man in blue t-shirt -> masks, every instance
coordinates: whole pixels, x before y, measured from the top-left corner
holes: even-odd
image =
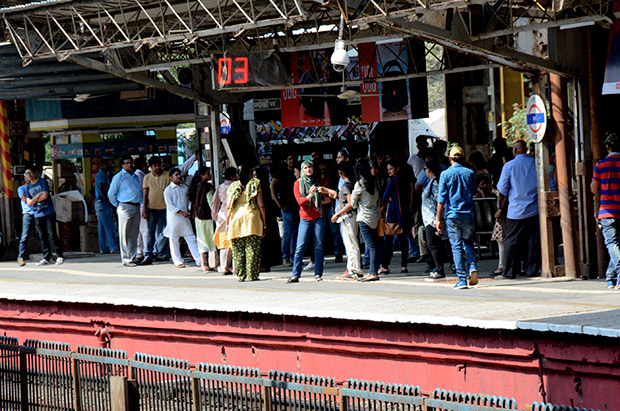
[[[26,191],[27,205],[33,207],[36,228],[41,241],[43,254],[44,258],[36,265],[46,265],[50,264],[53,252],[51,247],[54,247],[57,256],[56,261],[56,265],[61,265],[64,261],[63,248],[58,237],[55,225],[56,221],[56,216],[51,197],[51,193],[48,185],[44,178],[40,177],[39,170],[33,167],[27,169],[26,172],[30,172],[30,183],[27,187]]]
[[[32,170],[26,170],[24,177],[24,184],[18,188],[18,194],[21,200],[22,212],[22,232],[19,245],[18,264],[22,266],[26,265],[27,253],[27,249],[28,243],[35,229],[35,219],[33,206],[29,206],[27,202],[27,187],[30,181],[32,174]]]
[[[463,149],[459,147],[454,147],[450,150],[449,158],[452,165],[445,171],[441,173],[439,184],[438,202],[437,213],[434,226],[441,235],[443,231],[442,219],[445,209],[445,220],[448,237],[452,248],[458,279],[455,289],[464,289],[468,287],[467,279],[469,278],[469,285],[476,285],[478,281],[477,264],[473,242],[474,228],[474,206],[473,197],[476,191],[475,173],[462,165],[465,157]]]
[[[99,170],[95,179],[95,207],[98,223],[98,237],[100,253],[105,254],[118,252],[119,248],[116,236],[117,235],[113,217],[113,208],[109,200],[107,195],[110,185],[110,179],[108,173],[110,168],[110,164],[108,160],[102,159],[99,164]]]

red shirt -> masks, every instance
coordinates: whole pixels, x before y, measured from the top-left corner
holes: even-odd
[[[308,201],[307,197],[301,195],[299,187],[300,183],[298,179],[294,184],[294,194],[297,201],[300,207],[300,218],[306,220],[315,220],[321,218],[321,215],[314,205]]]

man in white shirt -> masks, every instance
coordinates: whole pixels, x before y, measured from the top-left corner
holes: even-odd
[[[167,224],[163,234],[169,239],[170,248],[172,259],[176,267],[181,268],[185,267],[181,253],[179,239],[183,237],[197,266],[201,267],[201,259],[198,251],[196,237],[194,233],[189,219],[190,217],[188,210],[189,203],[187,195],[188,187],[182,183],[182,176],[181,172],[178,168],[174,168],[169,171],[171,181],[164,191],[164,199],[166,206]]]

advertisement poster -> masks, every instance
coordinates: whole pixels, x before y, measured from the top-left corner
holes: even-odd
[[[326,99],[316,95],[327,94],[327,89],[323,87],[314,87],[310,88],[301,88],[282,90],[281,94],[282,106],[282,117],[283,127],[302,127],[323,126],[331,124],[329,109]],[[291,53],[291,84],[328,83],[330,75],[329,49]]]
[[[405,79],[377,82],[372,81],[362,82],[361,88],[362,118],[363,122],[391,121],[396,120],[406,120],[411,118],[411,105],[409,87],[409,80]],[[396,77],[407,74],[408,61],[407,44],[403,41],[377,45],[373,43],[362,43],[359,48],[359,67],[361,80],[370,80],[379,77]]]
[[[384,81],[380,83],[381,121],[406,120],[411,119],[411,108],[408,79],[401,79],[392,81]],[[404,76],[407,72],[408,64],[407,46],[405,42],[382,44],[377,47],[378,70],[382,73],[383,78]]]
[[[620,94],[620,20],[616,20],[616,21],[610,30],[610,36],[608,46],[607,63],[605,73],[602,93],[603,95],[614,94]]]

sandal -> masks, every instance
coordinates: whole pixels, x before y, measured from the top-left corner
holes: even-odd
[[[178,268],[185,268],[185,264],[183,263],[178,263],[180,264],[176,264],[174,265]]]
[[[322,276],[315,276],[315,280],[318,282],[324,281],[323,280]]]
[[[382,267],[378,270],[378,274],[389,274],[390,272],[389,268],[386,268]]]
[[[379,276],[375,274],[368,274],[362,278],[359,279],[360,282],[368,282],[377,281],[379,280]]]
[[[212,270],[212,268],[208,266],[203,266],[202,269],[203,272],[207,272]]]

